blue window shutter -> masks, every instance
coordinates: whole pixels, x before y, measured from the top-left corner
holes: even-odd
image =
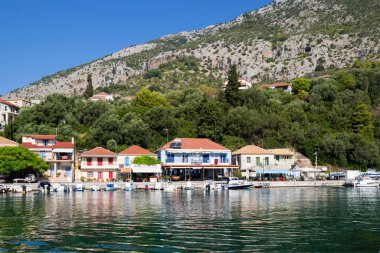
[[[125,164],[123,165],[127,166],[130,165],[129,157],[125,157]]]

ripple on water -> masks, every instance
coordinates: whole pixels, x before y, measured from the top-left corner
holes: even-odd
[[[380,191],[357,191],[350,188],[306,188],[262,189],[247,191],[203,193],[203,191],[166,193],[162,192],[93,192],[41,195],[0,196],[0,250],[20,251],[35,250],[50,252],[91,251],[107,251],[124,252],[128,251],[177,252],[189,251],[258,252],[268,251],[273,252],[339,251],[344,247],[345,251],[356,252],[363,243],[366,251],[378,252],[380,243],[379,232]]]

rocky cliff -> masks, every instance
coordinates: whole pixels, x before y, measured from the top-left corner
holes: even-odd
[[[161,64],[185,56],[191,56],[199,59],[205,64],[210,65],[222,74],[226,72],[230,64],[237,64],[241,74],[244,78],[253,82],[259,82],[264,80],[279,79],[287,80],[313,72],[317,68],[340,68],[350,65],[357,59],[369,59],[374,60],[380,58],[379,38],[380,26],[380,0],[274,0],[272,3],[260,9],[244,14],[229,22],[211,26],[204,29],[164,36],[158,39],[145,44],[126,48],[105,57],[83,65],[55,73],[25,87],[13,91],[5,97],[42,98],[53,93],[61,93],[69,95],[80,94],[84,91],[88,73],[92,74],[93,83],[95,88],[127,83],[130,78],[141,75],[148,70],[156,68]]]

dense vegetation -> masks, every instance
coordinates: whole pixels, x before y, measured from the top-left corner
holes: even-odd
[[[23,109],[13,125],[14,137],[18,142],[24,133],[54,134],[57,128],[60,140],[68,140],[74,135],[79,150],[89,149],[99,145],[114,150],[122,150],[126,147],[134,144],[154,150],[166,142],[167,132],[169,139],[177,137],[205,137],[221,143],[234,150],[246,144],[264,144],[264,148],[291,147],[311,158],[314,152],[318,151],[320,162],[327,165],[362,169],[379,166],[380,128],[380,63],[358,62],[351,68],[337,71],[329,77],[305,79],[293,79],[294,95],[279,91],[252,88],[243,92],[228,88],[228,98],[221,89],[205,85],[197,85],[175,89],[170,85],[161,87],[158,93],[155,84],[139,90],[133,101],[119,99],[113,102],[92,102],[79,97],[67,97],[55,94],[50,96],[40,104],[33,107]],[[155,80],[159,82],[168,72],[159,69],[160,73],[150,73],[144,77],[151,81]]]
[[[49,167],[45,161],[36,154],[32,152],[27,149],[20,147],[0,147],[0,173],[10,178],[16,178],[25,177],[29,173],[37,173],[41,174],[45,171],[49,169]]]

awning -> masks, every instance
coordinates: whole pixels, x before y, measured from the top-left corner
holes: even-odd
[[[132,165],[132,173],[162,173],[161,165]]]
[[[123,173],[127,174],[131,173],[131,169],[129,168],[123,168],[125,169],[121,169],[121,173]]]

